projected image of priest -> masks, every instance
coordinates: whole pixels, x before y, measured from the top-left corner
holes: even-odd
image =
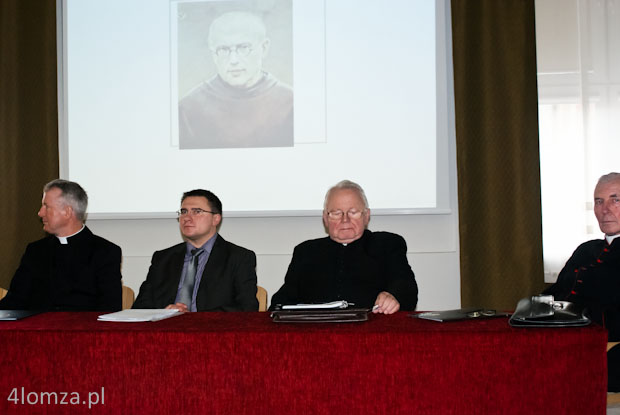
[[[291,87],[285,84],[263,68],[263,63],[270,47],[270,40],[267,36],[265,25],[260,17],[246,12],[230,12],[221,15],[212,22],[209,31],[208,43],[217,71],[215,76],[201,84],[179,101],[179,148],[184,149],[215,148],[282,147],[293,145],[293,92]]]

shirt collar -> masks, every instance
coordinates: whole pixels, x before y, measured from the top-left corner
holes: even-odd
[[[202,248],[206,253],[210,254],[216,239],[218,235],[216,232],[213,236],[200,247],[198,248]],[[191,255],[191,251],[196,248],[195,246],[188,242],[186,242],[186,255]]]
[[[60,244],[64,245],[68,244],[68,238],[70,238],[76,235],[82,231],[85,227],[85,225],[83,224],[80,230],[71,235],[65,236],[56,236],[60,243]]]
[[[606,239],[608,244],[611,244],[613,241],[615,239],[619,237],[620,237],[620,234],[616,234],[611,236],[605,235],[605,239]]]
[[[358,244],[370,234],[370,231],[367,229],[365,229],[362,235],[357,239],[351,242],[347,243],[338,242],[334,240],[329,236],[327,238],[333,243],[340,246],[345,247],[346,247],[350,245],[356,245]]]

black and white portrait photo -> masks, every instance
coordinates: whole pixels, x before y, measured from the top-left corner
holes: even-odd
[[[278,1],[209,1],[180,3],[178,7],[178,83],[179,99],[178,103],[179,149],[188,149],[279,147],[293,147],[293,107],[292,4],[291,0]]]

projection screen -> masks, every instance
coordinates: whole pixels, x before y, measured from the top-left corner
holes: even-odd
[[[446,5],[434,0],[260,0],[246,1],[98,0],[58,0],[59,114],[61,177],[80,182],[90,195],[90,217],[165,217],[174,214],[182,192],[200,187],[211,190],[222,199],[228,216],[275,216],[302,215],[321,210],[326,188],[345,178],[360,183],[372,197],[373,214],[447,213],[450,209],[448,190],[448,108],[453,102],[446,92],[451,60],[446,52]]]

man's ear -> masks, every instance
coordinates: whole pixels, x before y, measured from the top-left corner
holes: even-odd
[[[261,47],[263,55],[263,57],[264,59],[267,55],[269,51],[270,47],[270,39],[267,38],[262,42]]]
[[[67,204],[62,208],[63,214],[66,218],[70,218],[74,213],[73,207],[72,206]]]
[[[217,227],[221,222],[222,218],[222,215],[220,214],[214,214],[213,217],[213,225]]]
[[[371,215],[371,213],[370,209],[366,209],[365,220],[365,227],[367,227],[369,223]]]

